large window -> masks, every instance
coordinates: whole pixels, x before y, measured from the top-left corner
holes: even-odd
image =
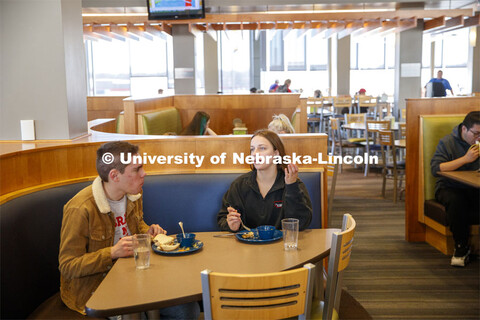
[[[298,92],[302,91],[305,95],[313,95],[314,90],[320,89],[324,95],[328,95],[329,90],[328,85],[328,75],[327,71],[328,59],[328,39],[325,38],[315,30],[299,30],[295,29],[290,31],[280,30],[266,30],[266,54],[261,59],[267,59],[267,69],[261,71],[261,89],[267,92],[270,86],[275,80],[279,80],[282,85],[287,78],[293,80],[290,89],[294,92]]]
[[[108,41],[101,40],[97,41],[87,40],[85,44],[87,55],[88,87],[88,94],[95,96],[112,96],[116,95],[149,96],[156,95],[159,89],[163,89],[167,94],[169,86],[167,76],[167,40],[155,36],[152,40],[140,37],[139,40],[135,40],[127,39],[123,41],[116,40]]]
[[[463,28],[451,32],[434,35],[424,35],[423,41],[422,64],[422,86],[428,82],[432,75],[430,67],[431,51],[431,43],[434,42],[434,53],[435,69],[432,76],[436,78],[437,70],[443,70],[443,77],[449,81],[455,95],[460,94],[467,94],[471,93],[471,82],[468,76],[468,59],[469,49],[469,28]],[[448,90],[446,94],[451,94]]]
[[[221,85],[223,93],[248,93],[250,88],[250,33],[247,31],[228,31],[228,33],[223,32],[219,32],[221,59]]]
[[[363,36],[355,37],[351,37],[351,55],[350,90],[350,94],[354,95],[362,88],[366,89],[367,95],[377,96],[384,93],[390,96],[394,95],[395,59],[395,33],[384,36],[372,35],[367,37]]]

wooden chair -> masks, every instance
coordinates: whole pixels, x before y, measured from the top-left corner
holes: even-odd
[[[341,95],[339,96],[335,96],[333,99],[333,112],[336,114],[338,114],[337,110],[340,109],[339,113],[340,111],[340,114],[343,108],[347,108],[349,109],[349,113],[353,113],[351,112],[352,104],[352,97],[349,95]]]
[[[365,144],[368,157],[372,151],[377,153],[381,151],[378,136],[378,132],[381,130],[390,130],[391,126],[391,122],[387,120],[388,121],[367,121],[366,126],[366,139]],[[369,171],[369,164],[365,164],[365,176],[367,176]]]
[[[339,122],[339,118],[330,118],[330,122],[331,136],[330,134],[331,142],[331,156],[340,155],[342,158],[344,154],[344,149],[357,149],[363,147],[362,145],[354,143],[344,140],[342,136],[343,134],[340,128]],[[342,172],[342,166],[340,163],[340,172]],[[338,150],[338,153],[335,151]]]
[[[358,108],[356,113],[360,113],[361,108],[368,108],[368,112],[366,113],[370,113],[372,107],[374,115],[377,111],[377,100],[375,97],[367,95],[357,95],[356,97],[358,102],[357,103]]]
[[[338,312],[340,305],[340,298],[342,287],[343,271],[345,270],[349,263],[356,224],[354,218],[349,214],[343,214],[342,232],[337,232],[332,235],[332,242],[329,260],[325,296],[325,301],[314,301],[311,313],[311,319],[338,319]]]
[[[395,204],[397,200],[397,185],[400,190],[405,173],[405,161],[397,161],[397,156],[395,144],[394,132],[390,130],[379,130],[379,135],[382,157],[383,164],[382,175],[383,180],[382,185],[382,195],[385,199],[386,179],[393,179],[393,200]]]
[[[318,115],[319,107],[321,112],[322,111],[322,107],[323,99],[321,98],[308,97],[307,100],[307,122],[309,127],[313,127],[311,132],[321,132],[321,119]],[[316,129],[317,123],[319,127],[319,131],[316,130]]]
[[[327,176],[333,177],[332,178],[330,186],[330,191],[328,194],[328,221],[332,221],[330,219],[331,214],[333,211],[333,202],[335,194],[336,185],[338,170],[338,164],[334,164],[328,163],[327,166]]]
[[[298,316],[299,319],[310,319],[310,314],[315,272],[315,266],[309,263],[300,268],[281,272],[262,274],[235,274],[219,273],[206,270],[201,272],[204,313],[205,320],[214,319],[278,319]]]
[[[406,123],[400,123],[398,124],[399,126],[399,139],[406,139]]]
[[[360,113],[356,114],[345,114],[345,124],[357,123],[364,124],[366,123],[366,114],[364,113]],[[352,130],[346,130],[347,134],[347,140],[352,143],[357,143],[362,142],[366,140],[361,134],[358,134],[359,131],[362,131],[360,130],[355,130],[357,133],[357,137],[353,137],[351,133]]]

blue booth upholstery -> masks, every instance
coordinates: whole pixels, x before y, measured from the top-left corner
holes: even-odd
[[[1,319],[25,318],[47,299],[59,291],[58,258],[63,207],[76,193],[92,182],[88,181],[42,190],[24,195],[6,202],[0,205],[1,287]],[[231,183],[239,174],[190,174],[154,175],[145,177],[144,192],[144,219],[148,224],[157,223],[172,234],[180,232],[178,222],[183,220],[186,231],[200,232],[218,230],[216,223],[216,216],[221,206],[221,200]],[[310,228],[321,228],[321,173],[299,173],[308,190],[313,204],[313,217]],[[56,310],[46,310],[52,314]]]

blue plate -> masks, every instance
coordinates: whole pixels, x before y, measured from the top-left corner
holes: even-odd
[[[252,232],[254,232],[254,237],[252,238],[243,238],[242,235],[249,232],[250,231],[244,230],[239,232],[235,234],[236,238],[240,241],[252,244],[261,244],[268,243],[276,241],[283,238],[283,232],[279,230],[275,230],[274,234],[272,239],[264,240],[260,239],[258,235],[258,233],[256,229],[252,229]]]
[[[199,240],[195,240],[193,245],[192,247],[184,248],[180,247],[175,250],[171,251],[164,251],[160,249],[153,243],[152,244],[152,248],[155,253],[162,255],[180,255],[187,254],[195,252],[199,250],[203,247],[203,243]]]

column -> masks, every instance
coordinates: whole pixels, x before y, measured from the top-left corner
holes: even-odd
[[[0,98],[0,140],[21,140],[20,120],[35,120],[36,139],[72,139],[88,133],[86,100],[87,88],[83,38],[82,4],[81,0],[1,0],[0,5],[0,24],[1,62],[0,67],[1,81],[0,85],[2,94]]]
[[[336,52],[337,58],[337,63],[336,67],[337,73],[337,95],[350,95],[350,49],[351,37],[347,36],[337,40],[337,48]]]
[[[470,36],[471,46],[474,45],[472,49],[472,59],[468,59],[472,63],[469,63],[469,73],[471,77],[472,81],[472,93],[480,93],[480,28],[479,26],[471,28],[470,32]]]
[[[175,94],[192,94],[203,93],[203,75],[204,71],[203,64],[203,33],[199,32],[190,33],[188,25],[172,25],[172,32],[174,60],[174,82]]]
[[[423,36],[423,20],[418,20],[417,27],[396,34],[396,40],[395,57],[396,61],[395,66],[395,78],[394,101],[395,104],[393,114],[397,115],[400,109],[404,109],[406,105],[405,98],[417,98],[421,97],[421,90],[422,86],[421,81],[422,44]]]
[[[215,33],[214,38],[208,34],[204,35],[204,64],[205,74],[204,72],[205,80],[205,94],[216,94],[219,90],[219,83],[218,60],[218,44],[216,34],[218,32],[214,31]]]

